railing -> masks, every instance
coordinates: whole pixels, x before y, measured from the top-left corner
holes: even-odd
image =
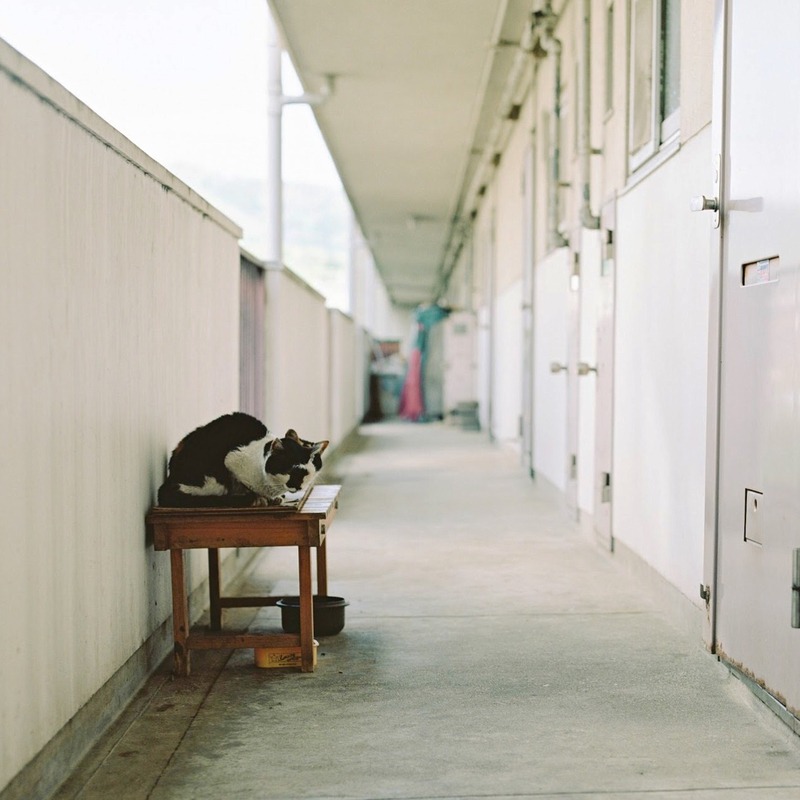
[[[273,431],[293,427],[304,437],[340,443],[361,417],[365,368],[363,334],[348,316],[326,309],[324,299],[288,270],[265,271],[239,252],[240,229],[0,39],[0,141],[13,158],[0,158],[0,255],[5,287],[0,292],[0,427],[4,557],[0,563],[0,591],[7,607],[24,605],[24,612],[4,615],[0,707],[0,794],[27,798],[46,796],[106,727],[169,649],[170,578],[168,560],[154,552],[143,519],[165,474],[166,458],[179,439],[196,426],[241,406],[263,417]],[[208,572],[203,553],[188,558],[191,589],[202,588]],[[232,551],[223,567],[223,580],[243,565]],[[195,618],[206,599],[199,591],[191,610]]]
[[[369,334],[358,327],[350,316],[326,307],[325,298],[291,270],[271,268],[249,254],[242,252],[242,332],[241,346],[242,409],[259,417],[276,433],[282,434],[289,428],[295,428],[302,438],[314,440],[328,439],[333,447],[341,443],[363,417],[368,350],[363,343],[369,340]],[[253,387],[263,382],[263,401],[253,401]],[[259,304],[263,295],[265,304],[263,326],[258,322]],[[264,346],[263,353],[258,338],[262,335]],[[263,334],[255,330],[263,327]]]

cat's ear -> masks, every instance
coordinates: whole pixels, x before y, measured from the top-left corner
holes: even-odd
[[[294,429],[289,429],[286,433],[284,438],[292,439],[298,442],[302,442]]]
[[[283,443],[280,438],[277,437],[267,444],[267,452],[273,452],[283,450],[285,449]]]
[[[329,444],[329,440],[325,440],[318,442],[314,443],[312,448],[312,452],[316,454],[317,453],[321,454],[327,448]]]

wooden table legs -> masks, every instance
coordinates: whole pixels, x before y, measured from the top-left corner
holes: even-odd
[[[180,676],[190,675],[189,620],[187,591],[183,549],[171,549],[170,554],[171,559],[175,673]],[[301,671],[308,672],[314,671],[313,646],[314,639],[311,546],[298,546]],[[222,628],[222,608],[230,606],[253,606],[274,605],[278,598],[221,598],[220,593],[220,561],[218,548],[208,548],[210,611],[210,630],[219,632]],[[327,570],[325,541],[317,549],[316,557],[317,577],[317,595],[327,595]],[[258,636],[252,635],[247,637],[221,636],[218,646],[222,646],[228,641],[244,646],[237,639],[257,642]],[[212,641],[209,637],[193,636],[193,646],[212,646]]]
[[[171,562],[173,613],[174,643],[174,656],[175,672],[181,676],[188,676],[190,672],[190,655],[187,643],[189,632],[189,624],[183,550],[170,550]]]
[[[310,546],[298,546],[299,572],[300,635],[301,653],[301,671],[306,672],[313,671],[313,603]]]
[[[327,596],[328,592],[326,549],[326,542],[324,539],[317,549],[317,594],[323,596]]]
[[[220,600],[220,565],[219,550],[216,548],[208,548],[209,577],[210,615],[210,629],[213,631],[221,631],[221,614],[222,610]]]

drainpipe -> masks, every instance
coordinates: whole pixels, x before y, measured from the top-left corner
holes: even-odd
[[[281,157],[282,150],[281,129],[282,108],[281,51],[278,30],[271,13],[267,13],[267,68],[268,86],[267,109],[267,139],[266,246],[265,259],[269,266],[280,268],[282,264],[282,180]]]
[[[282,48],[277,24],[270,10],[267,15],[267,141],[265,261],[267,269],[266,276],[266,288],[268,308],[274,310],[281,309],[281,295],[283,276],[283,244],[282,229],[283,215],[282,168],[281,164],[282,150],[282,110],[285,105],[296,103],[318,105],[333,94],[333,77],[328,75],[324,86],[319,94],[304,94],[290,98],[283,95],[281,68]],[[284,342],[285,333],[281,313],[266,314],[265,369],[272,373],[278,369],[286,349]],[[264,417],[271,420],[285,420],[290,414],[282,407],[278,381],[266,381]]]
[[[581,193],[581,203],[579,215],[580,223],[584,228],[596,230],[600,228],[600,218],[592,214],[590,201],[591,197],[591,172],[590,159],[592,154],[600,151],[593,151],[591,147],[591,89],[590,68],[591,46],[591,0],[581,0],[581,34],[582,46],[580,76],[581,103],[578,136],[578,147]]]
[[[481,160],[453,220],[440,268],[436,292],[440,294],[444,292],[467,238],[471,234],[473,217],[462,213],[472,209],[481,193],[491,181],[493,174],[511,135],[517,116],[511,114],[534,54],[534,37],[535,27],[538,23],[536,16],[532,15],[531,24],[526,27],[519,42],[504,41],[498,38],[493,46],[494,50],[512,46],[517,49],[497,108],[498,113],[487,137],[487,142],[481,154]]]
[[[281,163],[282,147],[281,124],[283,106],[291,104],[320,105],[332,95],[334,87],[333,76],[329,75],[325,76],[325,83],[319,93],[306,93],[295,96],[285,96],[282,91],[281,66],[282,49],[277,25],[271,13],[267,14],[267,61],[268,83],[267,114],[267,153],[266,246],[265,260],[270,267],[281,267],[283,262],[282,255],[282,174]]]
[[[561,76],[562,42],[553,35],[557,17],[552,8],[552,2],[548,0],[543,10],[535,12],[534,19],[543,26],[540,44],[548,55],[553,57],[553,113],[551,117],[548,192],[548,242],[551,249],[568,246],[568,242],[558,229],[560,214],[560,157],[561,111]]]

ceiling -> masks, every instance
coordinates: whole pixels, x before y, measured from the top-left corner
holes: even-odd
[[[306,92],[317,92],[328,74],[336,76],[333,96],[313,110],[377,265],[394,301],[405,306],[436,299],[444,256],[459,207],[485,147],[516,48],[497,43],[519,39],[532,0],[268,0]]]

